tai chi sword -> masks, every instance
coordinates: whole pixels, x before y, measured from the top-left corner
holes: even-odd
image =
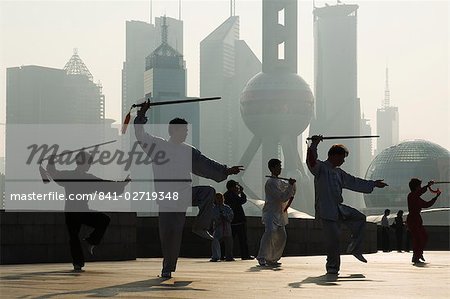
[[[145,102],[140,104],[133,104],[130,109],[130,110],[125,117],[121,132],[125,135],[131,116],[131,111],[132,109],[137,107],[141,107],[147,104],[151,107],[154,106],[159,106],[175,104],[188,103],[207,101],[217,100],[221,99],[221,97],[217,97],[197,98],[188,99],[176,100],[169,101],[155,102],[150,102],[151,96],[147,96]]]
[[[322,136],[322,140],[342,139],[353,139],[370,138],[377,138],[381,136],[377,135],[361,135],[359,136]],[[312,137],[308,137],[307,140],[312,140]]]
[[[50,182],[50,176],[47,172],[42,166],[42,162],[51,158],[52,157],[56,157],[74,153],[74,152],[83,151],[87,149],[93,148],[112,143],[116,142],[118,140],[113,140],[111,141],[105,142],[90,146],[81,148],[75,150],[62,152],[61,154],[53,155],[50,156],[46,158],[41,159],[39,162],[39,170],[43,183],[46,184]]]

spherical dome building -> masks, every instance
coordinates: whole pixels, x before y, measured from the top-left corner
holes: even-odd
[[[388,148],[382,151],[372,162],[367,170],[365,178],[370,180],[383,179],[389,186],[383,189],[376,188],[371,194],[364,194],[364,200],[369,211],[380,212],[388,208],[394,211],[400,209],[407,210],[407,196],[410,191],[408,184],[411,178],[416,177],[422,180],[424,184],[430,180],[449,181],[450,172],[450,152],[444,148],[431,142],[423,140],[410,140]],[[438,202],[432,207],[439,207],[448,206],[448,192],[444,192]],[[435,185],[442,190],[448,190],[450,186],[444,185]],[[424,195],[423,199],[427,200],[433,196]]]

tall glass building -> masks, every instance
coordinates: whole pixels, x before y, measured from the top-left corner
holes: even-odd
[[[369,167],[366,174],[366,179],[384,179],[389,186],[383,189],[376,188],[371,194],[365,194],[364,198],[367,208],[367,214],[379,213],[388,208],[395,212],[400,209],[407,211],[407,196],[410,191],[408,184],[411,178],[416,177],[422,180],[424,184],[430,180],[441,181],[450,181],[450,152],[446,149],[438,145],[428,141],[422,140],[410,140],[390,147],[381,152],[372,162]],[[436,185],[432,188],[440,188],[443,192],[437,203],[432,207],[448,207],[450,202],[449,195],[450,188],[447,183],[440,185]],[[422,195],[425,200],[429,200],[434,195],[430,193]]]

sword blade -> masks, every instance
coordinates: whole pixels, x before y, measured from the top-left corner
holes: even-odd
[[[178,100],[159,102],[152,102],[151,101],[150,106],[158,106],[176,104],[185,103],[198,102],[207,101],[218,100],[222,98],[220,97],[210,97],[206,98],[200,98],[190,99]]]
[[[61,153],[61,154],[54,155],[54,157],[62,156],[65,155],[80,151],[92,148],[99,146],[100,146],[112,143],[118,141],[116,140],[112,140],[107,142],[101,143],[87,147],[85,147],[70,151]],[[42,161],[47,160],[51,157],[48,157],[43,159],[40,161],[42,164]]]
[[[376,138],[381,137],[378,135],[363,135],[359,136],[325,136],[321,138],[324,140],[341,139],[353,139],[370,138]],[[312,140],[312,138],[310,137],[308,137],[307,140]]]

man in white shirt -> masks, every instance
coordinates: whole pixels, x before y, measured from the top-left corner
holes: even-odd
[[[267,180],[265,186],[265,202],[262,213],[262,221],[265,226],[265,230],[260,243],[260,247],[257,258],[258,262],[260,266],[279,266],[278,260],[281,258],[287,239],[285,227],[288,222],[288,215],[284,210],[290,198],[294,196],[296,189],[294,179],[289,179],[288,182],[278,178],[281,172],[281,161],[277,159],[271,159],[268,163],[268,167],[271,172],[272,177]]]
[[[185,143],[188,132],[187,121],[178,117],[169,122],[169,141],[145,132],[143,125],[147,122],[146,112],[150,107],[149,101],[140,108],[134,121],[135,135],[145,153],[151,156],[155,149],[166,154],[171,163],[152,163],[153,170],[156,180],[155,189],[160,192],[172,192],[176,190],[179,195],[179,200],[170,201],[159,201],[159,232],[163,257],[162,278],[171,278],[174,271],[175,271],[180,250],[183,230],[186,214],[186,210],[190,205],[199,207],[199,212],[193,224],[193,232],[206,239],[214,240],[207,230],[211,224],[213,213],[213,205],[216,192],[211,186],[198,186],[192,187],[191,178],[191,173],[218,182],[225,180],[230,175],[237,174],[243,170],[242,166],[229,167],[225,164],[221,164],[205,156],[197,149]],[[169,182],[173,180],[178,183]]]
[[[306,162],[310,172],[314,175],[315,195],[315,218],[321,220],[326,239],[327,261],[326,266],[327,274],[337,275],[340,269],[340,249],[339,240],[340,230],[339,223],[342,222],[349,228],[352,234],[352,240],[347,249],[347,253],[352,253],[357,259],[363,262],[368,262],[363,256],[361,247],[363,239],[363,233],[366,221],[366,216],[357,210],[349,206],[343,204],[342,191],[343,188],[358,192],[367,193],[371,193],[375,187],[382,188],[388,185],[381,180],[372,181],[354,177],[343,170],[339,167],[345,162],[345,157],[348,156],[348,150],[344,145],[340,144],[333,145],[328,152],[328,159],[325,161],[318,160],[317,146],[323,139],[322,135],[312,137],[312,142],[308,149]]]

